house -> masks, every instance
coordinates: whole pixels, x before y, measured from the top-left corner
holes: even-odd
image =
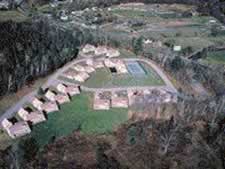
[[[45,93],[45,97],[49,100],[54,102],[55,101],[56,101],[55,97],[57,94],[57,93],[50,90],[49,90]]]
[[[94,72],[95,70],[95,68],[91,66],[88,66],[88,65],[84,67],[85,71],[85,72],[90,73]]]
[[[104,68],[104,65],[102,61],[96,61],[93,66],[94,66],[95,69]]]
[[[34,98],[31,103],[36,109],[41,110],[43,109],[41,108],[44,103],[43,101],[37,98]]]
[[[94,102],[94,107],[93,105],[94,110],[109,110],[110,108],[110,100],[102,99],[95,99]]]
[[[66,94],[57,94],[55,97],[56,102],[58,102],[60,104],[67,103],[65,102],[70,102],[70,99],[68,95]]]
[[[73,69],[79,72],[84,72],[91,73],[95,71],[95,68],[89,65],[85,65],[85,66],[77,64],[78,65],[74,65]]]
[[[95,46],[88,44],[86,45],[85,45],[83,49],[82,50],[82,51],[84,54],[92,52],[95,52],[96,49]]]
[[[182,47],[180,46],[174,46],[173,49],[176,53],[177,52],[181,51]]]
[[[26,118],[22,120],[30,122],[33,124],[36,124],[46,121],[46,119],[43,113],[39,111],[33,111],[35,112],[30,112],[26,117]]]
[[[109,110],[110,108],[110,100],[105,98],[100,98],[100,93],[96,93],[98,94],[95,94],[94,98],[93,109],[96,110]]]
[[[108,50],[107,49],[105,46],[100,46],[96,48],[95,51],[95,55],[97,56],[106,55]]]
[[[87,59],[86,62],[87,65],[92,66],[94,65],[94,60],[92,59]]]
[[[40,111],[46,111],[44,112],[49,113],[54,112],[59,110],[59,108],[57,104],[55,103],[57,102],[52,102],[46,101],[42,98],[38,99],[40,98],[36,98],[32,101],[32,105]]]
[[[65,72],[64,71],[63,76],[64,76],[69,79],[74,80],[74,77],[78,74],[76,72],[72,70],[69,70]]]
[[[18,112],[19,117],[25,121],[32,122],[30,123],[35,124],[45,121],[46,119],[43,113],[39,111],[32,110],[32,109],[28,107],[26,108],[21,108]]]
[[[111,67],[115,68],[117,73],[120,74],[128,73],[127,67],[126,66],[123,60],[119,59],[105,59],[105,60],[104,62],[106,67],[113,68]]]
[[[55,103],[57,102],[48,102],[44,103],[41,107],[41,109],[47,113],[47,114],[53,112],[59,111],[59,108],[57,104]]]
[[[3,129],[7,130],[14,124],[11,122],[7,119],[3,119],[1,123],[1,124],[3,128]]]
[[[21,122],[18,122],[14,124],[8,129],[6,130],[10,137],[15,138],[21,137],[31,133],[31,130],[27,122],[23,121],[19,121]]]
[[[74,77],[74,81],[75,80],[79,82],[85,82],[90,76],[89,77],[88,73],[84,72],[81,72],[77,73],[78,74]]]
[[[73,66],[73,69],[79,72],[85,72],[86,71],[84,66],[79,64],[77,64]]]
[[[117,108],[128,108],[129,100],[128,102],[128,97],[122,96],[116,95],[118,94],[113,94],[112,98],[111,99],[111,103],[112,107]]]
[[[59,84],[57,85],[57,89],[60,93],[61,92],[65,94],[70,94],[68,95],[73,96],[81,93],[80,92],[79,86],[74,85],[70,85],[68,86],[63,84]]]
[[[114,49],[109,49],[107,52],[106,56],[110,58],[117,57],[121,56],[120,55],[120,52],[118,50]]]

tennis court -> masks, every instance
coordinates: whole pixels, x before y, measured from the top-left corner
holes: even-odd
[[[138,61],[129,61],[126,63],[129,73],[134,76],[145,76],[146,75],[146,71],[144,69],[140,64]]]

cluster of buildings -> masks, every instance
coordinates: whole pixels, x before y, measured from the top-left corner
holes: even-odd
[[[154,89],[136,90],[130,90],[128,91],[129,105],[131,105],[135,103],[142,103],[146,102],[150,104],[151,103],[160,103],[158,104],[165,103],[176,103],[177,101],[177,95],[173,93],[172,92],[165,89],[163,89],[157,88],[159,89]]]
[[[112,92],[114,93],[108,92],[96,92],[94,96],[93,107],[94,110],[108,110],[112,107],[113,108],[128,108],[129,104],[128,96],[126,91],[119,91],[117,92]]]
[[[67,102],[70,102],[70,97],[80,94],[80,87],[76,85],[67,85],[60,83],[58,84],[57,84],[55,88],[50,88],[46,89],[44,95],[42,96],[35,96],[31,101],[31,102],[26,105],[21,107],[17,112],[17,117],[21,120],[17,120],[17,118],[9,119],[4,119],[1,124],[4,129],[8,134],[11,138],[15,138],[24,136],[30,133],[31,133],[31,126],[45,121],[47,120],[47,115],[50,113],[54,112],[59,111],[59,105],[63,104]]]
[[[122,59],[118,59],[114,58],[120,56],[120,52],[117,50],[104,46],[95,47],[95,46],[87,44],[82,50],[80,55],[87,58],[86,61],[75,64],[63,73],[63,76],[71,80],[74,80],[78,82],[82,83],[89,79],[90,78],[90,74],[96,71],[96,69],[105,68],[103,67],[109,68],[112,73],[116,73],[120,74],[124,73],[128,73],[128,71],[126,65]],[[100,57],[98,58],[93,58],[95,57]]]

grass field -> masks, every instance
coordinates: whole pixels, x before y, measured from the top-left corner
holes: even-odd
[[[162,85],[164,84],[162,80],[155,72],[155,71],[146,64],[144,63],[140,63],[145,70],[146,71],[146,75],[142,77],[134,77],[128,73],[127,74],[119,75],[112,75],[110,71],[106,68],[98,70],[94,73],[92,74],[91,78],[87,80],[84,84],[84,86],[95,88],[99,88],[103,87],[107,88],[114,87],[136,86],[155,86]]]
[[[0,130],[0,150],[4,150],[9,146],[11,145],[13,141],[7,134],[8,133],[3,132],[5,131]]]
[[[61,111],[54,113],[48,115],[48,121],[35,126],[34,127],[32,132],[32,136],[36,139],[40,146],[44,146],[54,137],[58,138],[59,137],[68,135],[74,131],[79,129],[83,133],[89,134],[110,133],[116,127],[120,124],[128,120],[127,109],[111,109],[108,111],[96,111],[92,109],[91,104],[92,101],[90,93],[81,93],[81,95],[74,97],[72,102],[61,106]]]
[[[218,51],[214,52],[209,52],[207,56],[203,61],[204,62],[211,64],[225,64],[225,51]]]

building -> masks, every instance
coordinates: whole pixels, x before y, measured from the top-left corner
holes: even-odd
[[[42,98],[36,98],[32,101],[32,105],[40,111],[46,111],[44,112],[49,113],[54,112],[59,110],[59,108],[57,104],[56,103],[56,102],[47,101]]]
[[[88,65],[84,67],[85,71],[85,72],[90,73],[94,72],[95,70],[95,68],[91,66]]]
[[[10,137],[15,138],[21,137],[31,133],[31,130],[27,122],[23,121],[19,121],[21,122],[18,122],[12,125],[7,131]]]
[[[96,48],[95,51],[95,55],[97,56],[106,55],[108,50],[107,49],[105,46],[100,46]]]
[[[86,54],[91,52],[95,52],[96,49],[95,46],[88,44],[87,45],[86,44],[82,50],[83,53]]]
[[[60,104],[67,103],[65,102],[70,102],[70,99],[68,95],[66,94],[57,94],[55,97],[55,101],[59,103]]]
[[[84,82],[90,77],[88,73],[84,72],[79,72],[79,74],[78,72],[74,78],[74,80],[78,81],[79,82]]]
[[[47,114],[53,112],[59,111],[59,108],[56,102],[48,102],[44,103],[41,107],[41,109],[47,113]]]
[[[104,62],[105,66],[109,68],[115,68],[117,73],[120,74],[128,73],[127,67],[126,66],[123,60],[119,59],[106,59]]]
[[[68,95],[72,96],[80,94],[80,91],[79,86],[75,85],[70,85],[68,86],[63,84],[59,84],[57,85],[57,89],[60,93],[61,92],[65,94],[70,94]]]
[[[43,113],[39,111],[32,110],[32,109],[28,107],[26,108],[21,108],[18,112],[19,117],[23,120],[25,121],[32,122],[30,123],[35,124],[45,121],[46,119]]]
[[[41,110],[42,110],[42,106],[44,103],[44,101],[37,98],[34,98],[31,103],[36,109]]]
[[[100,96],[99,92],[98,94],[95,94],[94,98],[93,109],[96,110],[109,110],[110,108],[110,100],[105,98],[100,98],[99,94]]]
[[[96,69],[104,68],[104,65],[102,61],[96,61],[93,66],[94,66],[95,70]]]
[[[173,49],[175,52],[178,52],[182,50],[182,47],[180,46],[174,46]]]
[[[49,100],[53,102],[57,100],[55,98],[57,94],[57,93],[50,90],[49,90],[45,93],[45,97]]]
[[[30,112],[26,117],[26,118],[22,120],[30,122],[33,124],[36,124],[46,121],[46,119],[43,113],[39,111],[33,111],[35,112]]]
[[[111,99],[111,104],[113,108],[128,108],[129,103],[128,98],[129,97],[122,96],[116,95],[118,94],[113,94],[112,98]]]
[[[120,55],[120,52],[118,50],[114,49],[109,49],[107,52],[106,56],[110,58],[117,57],[121,56]]]
[[[86,71],[84,66],[79,64],[77,64],[73,66],[73,69],[79,72],[85,72]]]
[[[74,80],[74,77],[78,74],[74,71],[72,70],[68,70],[64,72],[63,75],[64,76],[69,79]]]
[[[13,125],[12,122],[11,122],[7,119],[3,119],[1,123],[2,127],[6,130],[8,129]]]

